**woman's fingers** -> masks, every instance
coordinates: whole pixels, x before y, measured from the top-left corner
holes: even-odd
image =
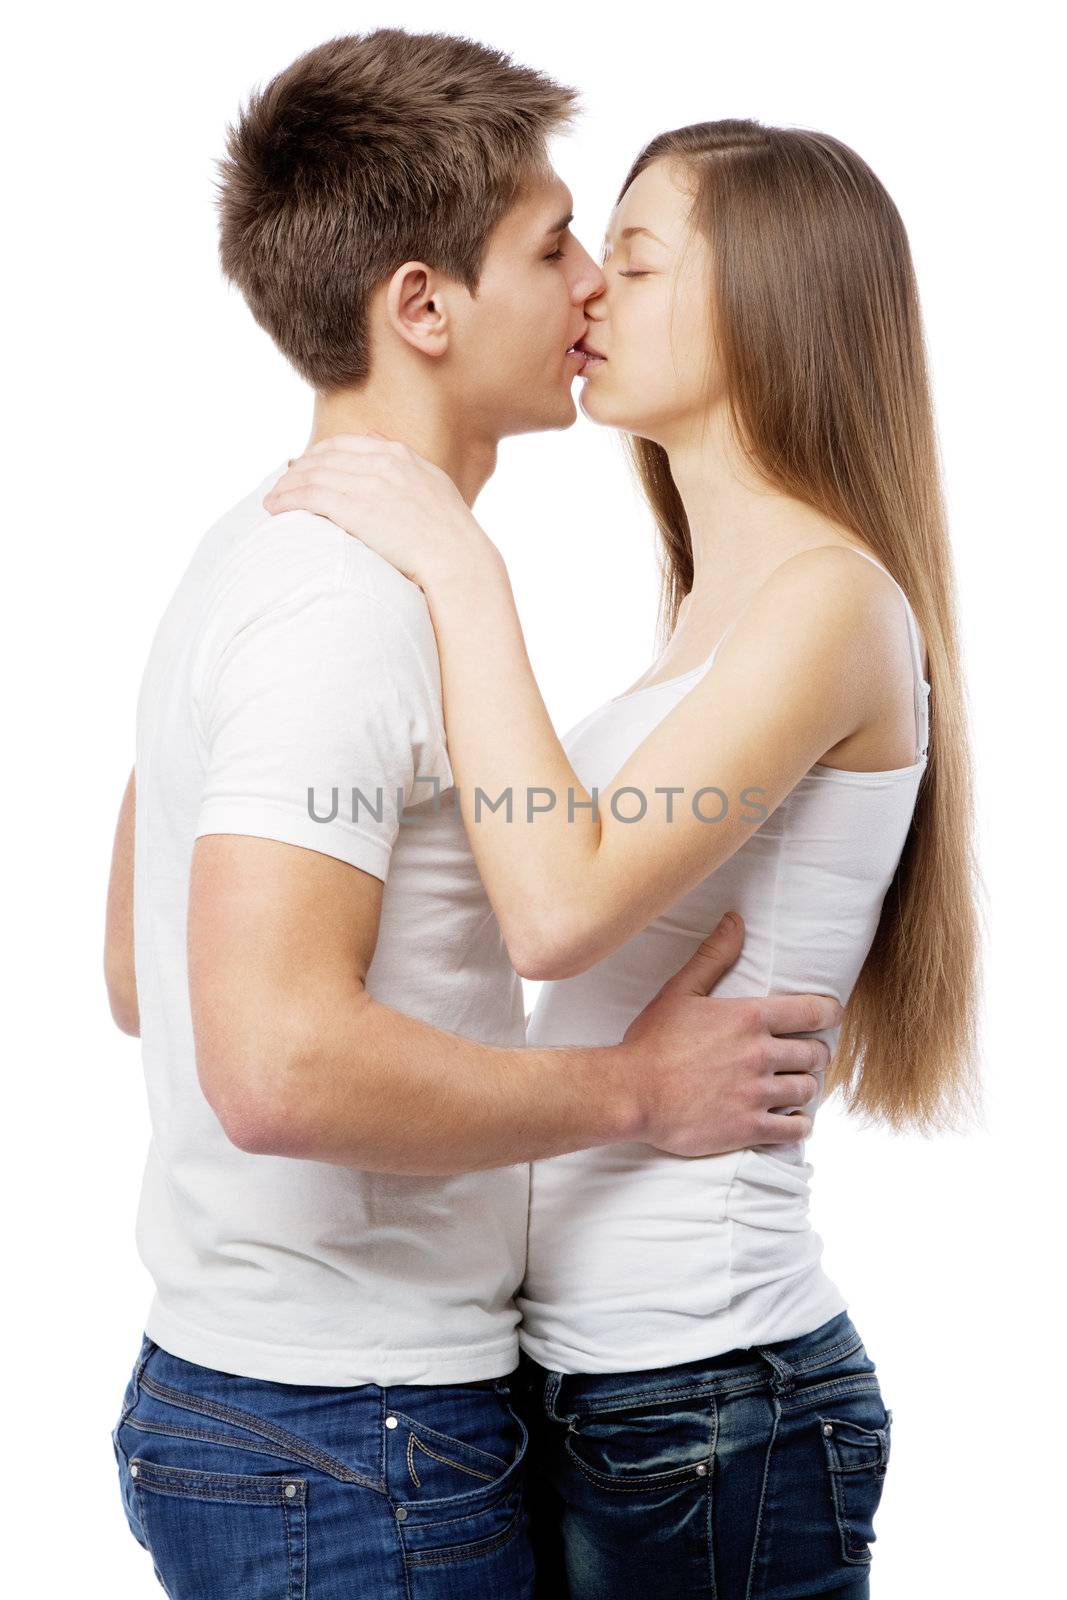
[[[332,449],[317,454],[307,453],[290,461],[286,472],[318,472],[324,468],[345,473],[352,477],[358,477],[373,469],[398,471],[399,464],[396,457],[379,449],[355,452]]]
[[[316,468],[310,471],[286,473],[264,498],[263,503],[270,510],[303,507],[317,509],[323,495],[330,495],[332,504],[348,507],[346,514],[354,514],[358,508],[364,516],[374,507],[397,503],[396,485],[388,486],[377,469],[369,468],[355,475],[326,468]],[[313,508],[309,496],[318,497]]]
[[[401,441],[392,439],[374,429],[368,429],[361,433],[342,433],[329,436],[310,447],[306,454],[314,454],[333,449],[347,450],[357,454],[370,449],[381,449],[383,444],[392,448],[395,453],[402,453],[409,448]]]
[[[330,488],[343,493],[366,493],[371,496],[380,488],[391,482],[382,466],[370,463],[357,472],[326,465],[300,468],[295,466],[281,478],[275,488],[288,490],[309,485]],[[395,494],[395,488],[390,487],[390,492]]]
[[[340,493],[336,490],[309,484],[293,490],[278,492],[264,498],[263,505],[272,514],[277,514],[290,510],[304,510],[327,517],[350,533],[355,532],[362,522],[359,503],[349,494]]]

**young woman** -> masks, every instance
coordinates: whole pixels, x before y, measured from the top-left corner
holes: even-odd
[[[896,1129],[952,1126],[978,1096],[973,1074],[978,940],[970,770],[954,598],[918,304],[905,228],[885,189],[856,153],[826,135],[727,120],[663,133],[640,154],[622,186],[607,238],[604,291],[586,304],[583,410],[625,434],[662,540],[661,653],[641,680],[557,739],[530,668],[503,561],[445,474],[393,441],[349,435],[321,442],[293,464],[266,504],[321,512],[347,528],[424,588],[437,635],[451,764],[473,850],[517,970],[544,983],[528,1031],[538,1045],[614,1042],[725,909],[742,913],[746,946],[718,993],[827,992],[847,1006],[821,1090]],[[810,1166],[801,1142],[690,1160],[636,1146],[586,1150],[533,1164],[520,1374],[532,1430],[533,1526],[542,1593],[554,1597],[715,1595],[721,1600],[867,1594],[873,1526],[889,1455],[892,1412],[807,1220]]]

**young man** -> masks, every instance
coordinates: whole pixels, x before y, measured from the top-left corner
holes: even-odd
[[[120,813],[109,899],[106,969],[118,1025],[141,1036],[153,1130],[137,1225],[137,1247],[157,1286],[113,1438],[126,1517],[169,1593],[184,1596],[527,1596],[534,1578],[521,1484],[527,1432],[508,1395],[518,1356],[514,1295],[523,1278],[530,1160],[609,1142],[642,1140],[683,1155],[766,1143],[775,1069],[797,1071],[797,1033],[838,1025],[841,1008],[822,995],[750,1003],[706,998],[741,949],[738,929],[714,932],[612,1049],[525,1049],[521,985],[480,882],[451,787],[434,633],[421,589],[326,519],[301,512],[272,516],[261,504],[280,464],[204,536],[158,627],[139,694],[136,763]],[[311,440],[374,427],[420,450],[475,501],[505,435],[571,425],[583,302],[603,287],[600,271],[569,232],[571,197],[548,163],[547,139],[570,118],[575,94],[469,40],[384,30],[314,48],[254,96],[230,135],[220,197],[221,263],[263,327],[317,393]],[[811,1039],[809,1067],[825,1066],[826,1045]],[[804,1117],[781,1128],[793,1140],[811,1130]]]

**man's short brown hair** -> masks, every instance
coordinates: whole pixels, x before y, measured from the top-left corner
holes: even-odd
[[[219,259],[224,276],[240,289],[254,316],[305,380],[321,394],[363,382],[370,370],[367,310],[370,293],[407,259],[423,260],[475,292],[489,235],[532,177],[547,168],[547,138],[571,122],[578,93],[480,43],[444,34],[414,34],[391,28],[331,39],[309,50],[250,97],[235,126],[227,125],[226,158],[218,162]]]

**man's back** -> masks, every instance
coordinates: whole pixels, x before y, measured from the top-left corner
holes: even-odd
[[[367,994],[429,1024],[493,1045],[523,1045],[522,992],[476,869],[450,785],[434,632],[421,590],[325,518],[299,512],[272,517],[260,503],[282,466],[221,518],[201,541],[159,625],[138,701],[134,930],[143,1055],[153,1131],[137,1224],[137,1247],[158,1288],[144,1328],[164,1349],[202,1365],[281,1382],[337,1385],[462,1382],[505,1374],[517,1364],[515,1292],[524,1264],[528,1170],[525,1164],[443,1178],[405,1176],[243,1151],[230,1141],[198,1083],[186,968],[186,915],[191,855],[198,834],[254,835],[333,855],[385,881],[378,940],[366,978]]]

